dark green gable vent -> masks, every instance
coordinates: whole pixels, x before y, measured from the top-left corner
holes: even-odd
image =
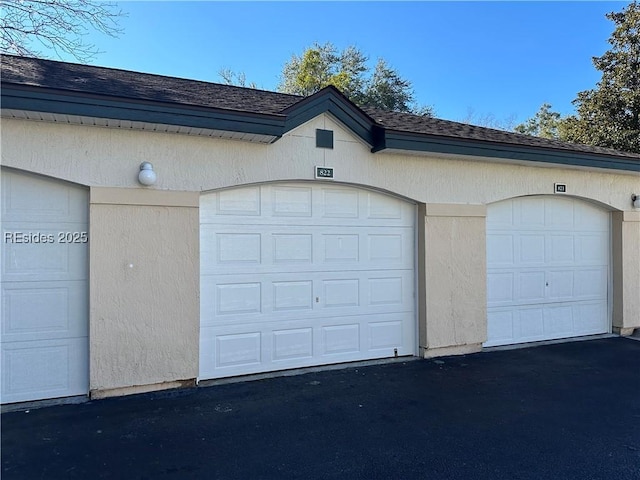
[[[333,131],[331,130],[316,129],[316,148],[324,148],[333,149]]]

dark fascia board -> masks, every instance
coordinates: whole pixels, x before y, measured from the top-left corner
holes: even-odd
[[[285,119],[284,115],[271,115],[182,105],[178,106],[153,102],[135,102],[130,100],[86,95],[40,88],[3,84],[1,94],[1,108],[41,112],[153,123],[265,135],[279,137],[284,133]]]
[[[373,153],[388,149],[461,155],[494,158],[515,161],[529,161],[544,164],[553,164],[640,172],[640,161],[623,157],[609,157],[597,154],[583,153],[516,145],[457,139],[453,138],[413,134],[404,132],[386,130],[377,134],[379,140],[372,150]]]
[[[369,145],[375,146],[374,129],[375,122],[349,100],[333,86],[328,86],[316,93],[285,109],[282,113],[286,114],[285,131],[289,131],[324,113],[329,113],[346,126],[356,135]]]
[[[370,146],[373,153],[388,149],[484,157],[510,160],[640,172],[640,161],[620,157],[507,144],[412,133],[386,129],[378,124],[350,101],[334,87],[330,86],[304,99],[278,114],[263,114],[185,105],[174,105],[148,101],[136,101],[48,89],[37,87],[3,83],[1,93],[1,108],[172,125],[265,135],[279,138],[285,133],[321,114],[329,112]]]

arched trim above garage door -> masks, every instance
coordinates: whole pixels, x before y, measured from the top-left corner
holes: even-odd
[[[611,327],[609,295],[610,285],[611,230],[610,211],[580,199],[562,196],[530,196],[516,198],[489,205],[487,211],[487,294],[488,338],[485,346],[502,345],[610,332]]]
[[[202,195],[200,210],[201,232],[201,296],[200,379],[214,378],[317,365],[416,354],[415,265],[415,205],[401,199],[362,188],[331,183],[288,182],[245,186]]]
[[[77,185],[40,176],[2,168],[2,333],[1,337],[2,357],[2,403],[7,403],[82,395],[88,393],[88,207],[88,190]]]

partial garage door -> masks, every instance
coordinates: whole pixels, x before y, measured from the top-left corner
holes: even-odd
[[[416,341],[414,303],[414,205],[396,198],[366,190],[337,185],[300,183],[251,186],[204,195],[201,200],[201,313],[200,378],[205,379],[325,364],[414,354]]]
[[[492,346],[604,333],[609,331],[608,296],[610,244],[610,217],[608,212],[586,202],[572,198],[536,196],[519,198],[490,205],[487,216],[487,279],[488,301],[488,339],[484,346]]]
[[[2,170],[2,300],[1,343],[2,403],[6,403],[87,394],[88,390],[88,326],[87,245],[88,195],[85,189],[69,184],[31,175]]]

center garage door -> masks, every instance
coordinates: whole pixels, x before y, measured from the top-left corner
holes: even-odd
[[[346,186],[304,183],[286,183],[244,187],[203,195],[201,199],[201,309],[200,380],[309,366],[415,354],[417,326],[414,303],[414,264],[415,206],[391,196]]]
[[[2,318],[1,322],[2,380],[2,403],[36,400],[87,394],[89,378],[88,347],[88,191],[82,187],[33,175],[2,170]]]
[[[608,300],[610,241],[610,216],[607,211],[580,200],[563,197],[534,196],[514,199],[490,205],[487,214],[487,253],[488,339],[484,346],[501,345],[605,333],[610,331]]]

